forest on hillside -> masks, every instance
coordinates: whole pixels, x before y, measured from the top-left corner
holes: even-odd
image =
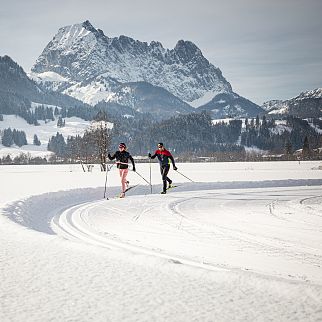
[[[322,144],[322,121],[318,119],[305,120],[294,117],[286,117],[283,122],[272,119],[267,119],[265,115],[260,118],[223,120],[215,123],[207,112],[179,115],[166,120],[151,120],[149,114],[127,117],[119,115],[110,115],[104,110],[99,110],[96,115],[85,113],[86,117],[92,120],[93,124],[101,121],[101,129],[90,127],[83,136],[73,136],[65,137],[59,132],[52,136],[47,144],[47,150],[55,153],[55,157],[51,161],[64,161],[105,162],[102,153],[107,153],[115,150],[119,142],[126,142],[132,155],[139,156],[145,156],[150,152],[154,151],[158,142],[163,142],[168,149],[179,159],[185,161],[197,160],[202,157],[210,160],[231,161],[238,161],[252,159],[259,159],[255,152],[250,159],[249,148],[255,148],[270,154],[283,154],[287,160],[299,157],[295,152],[305,146],[303,158],[320,158],[319,148]],[[41,106],[33,110],[36,120],[57,120],[58,128],[64,126],[66,117],[79,116],[84,117],[84,110],[79,114],[77,108],[59,110]],[[0,133],[2,144],[6,146],[27,144],[23,131],[12,129],[6,129]],[[8,157],[1,159],[1,163],[13,162]],[[105,125],[109,123],[114,123],[113,130]],[[102,152],[102,138],[105,138],[104,145],[105,152]],[[39,144],[39,139],[35,136],[33,144]]]

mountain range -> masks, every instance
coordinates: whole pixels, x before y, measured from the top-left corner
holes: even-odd
[[[206,111],[210,113],[213,119],[229,117],[254,117],[265,114],[275,117],[290,115],[304,118],[309,117],[320,117],[322,113],[322,88],[304,92],[292,99],[282,101],[278,100],[268,101],[261,107],[234,92],[230,83],[226,80],[221,71],[207,60],[197,46],[189,41],[179,40],[173,49],[165,49],[160,42],[153,41],[149,44],[124,36],[109,38],[101,30],[94,28],[88,20],[84,22],[61,28],[45,48],[28,74],[8,56],[0,57],[0,114],[11,114],[30,109],[34,103],[64,107],[95,108],[105,108],[112,114],[133,116],[148,113],[153,119],[166,119],[175,115]]]
[[[259,106],[233,92],[231,85],[223,76],[221,71],[206,59],[199,48],[193,43],[189,41],[179,40],[173,49],[165,49],[160,42],[153,41],[149,44],[124,36],[109,38],[99,29],[95,29],[89,21],[61,28],[43,51],[32,68],[31,77],[37,82],[48,89],[61,92],[91,105],[104,101],[130,107],[139,112],[149,112],[163,118],[182,113],[189,113],[197,111],[199,107],[212,113],[214,118],[234,114],[238,116],[255,116],[264,112]]]
[[[317,118],[322,116],[322,88],[318,88],[316,89],[302,92],[297,96],[293,98],[286,100],[272,100],[264,103],[262,107],[269,115],[273,117],[277,117],[285,115],[290,115],[301,118]]]

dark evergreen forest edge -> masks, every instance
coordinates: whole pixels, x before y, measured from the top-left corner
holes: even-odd
[[[272,154],[284,154],[280,158],[290,160],[298,158],[294,151],[304,148],[301,154],[301,159],[322,159],[321,155],[318,151],[322,141],[322,135],[315,129],[322,129],[322,121],[318,119],[305,120],[293,117],[286,117],[286,128],[282,131],[276,131],[276,123],[274,119],[269,119],[265,116],[241,120],[237,119],[213,124],[211,117],[207,112],[187,114],[161,120],[155,120],[152,115],[139,113],[129,109],[125,111],[131,116],[122,116],[123,110],[114,105],[112,110],[109,104],[102,103],[92,107],[76,106],[69,108],[54,109],[42,106],[17,114],[27,120],[29,124],[38,125],[38,120],[57,121],[58,127],[63,127],[65,123],[65,118],[75,116],[88,121],[103,121],[115,124],[112,130],[105,128],[108,133],[109,141],[105,148],[110,151],[115,150],[119,142],[126,142],[132,155],[137,156],[144,156],[155,150],[157,142],[164,142],[167,148],[171,150],[179,161],[195,161],[202,157],[211,161],[234,161],[257,160],[262,159],[260,155],[246,153],[246,147],[255,147],[268,151]],[[82,136],[72,137],[63,137],[59,132],[48,141],[48,150],[54,152],[56,157],[49,160],[39,158],[29,161],[37,163],[56,162],[72,162],[81,160],[87,163],[102,162],[99,158],[100,143],[90,137],[94,134],[89,130]],[[2,134],[2,144],[6,146],[27,144],[25,133],[13,129],[5,129]],[[14,163],[28,163],[25,155],[15,158]],[[12,163],[11,157],[5,157],[1,159],[1,164]],[[36,135],[33,144],[40,145],[39,141]]]

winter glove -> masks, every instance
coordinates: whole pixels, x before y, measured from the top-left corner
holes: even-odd
[[[177,170],[177,167],[175,166],[173,166],[173,170]]]
[[[151,153],[148,153],[148,157],[151,158],[152,154],[151,156]]]
[[[111,159],[111,156],[109,152],[108,154],[108,158]]]

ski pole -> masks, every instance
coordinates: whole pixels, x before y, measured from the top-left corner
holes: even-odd
[[[138,175],[146,182],[150,185],[150,183],[140,174],[136,171],[134,172]]]
[[[114,164],[112,164],[109,168],[107,164],[106,172],[105,181],[104,196],[104,200],[106,196],[107,182],[107,178],[108,170],[109,172],[112,168]]]
[[[192,182],[195,182],[189,178],[177,170],[174,170],[177,172],[181,175],[186,178]]]
[[[104,198],[103,196],[104,200],[106,196],[107,180],[107,175],[108,171],[106,168],[105,182],[104,193]]]
[[[149,158],[149,167],[150,181],[150,189],[152,195],[152,184],[151,169],[151,158]]]

